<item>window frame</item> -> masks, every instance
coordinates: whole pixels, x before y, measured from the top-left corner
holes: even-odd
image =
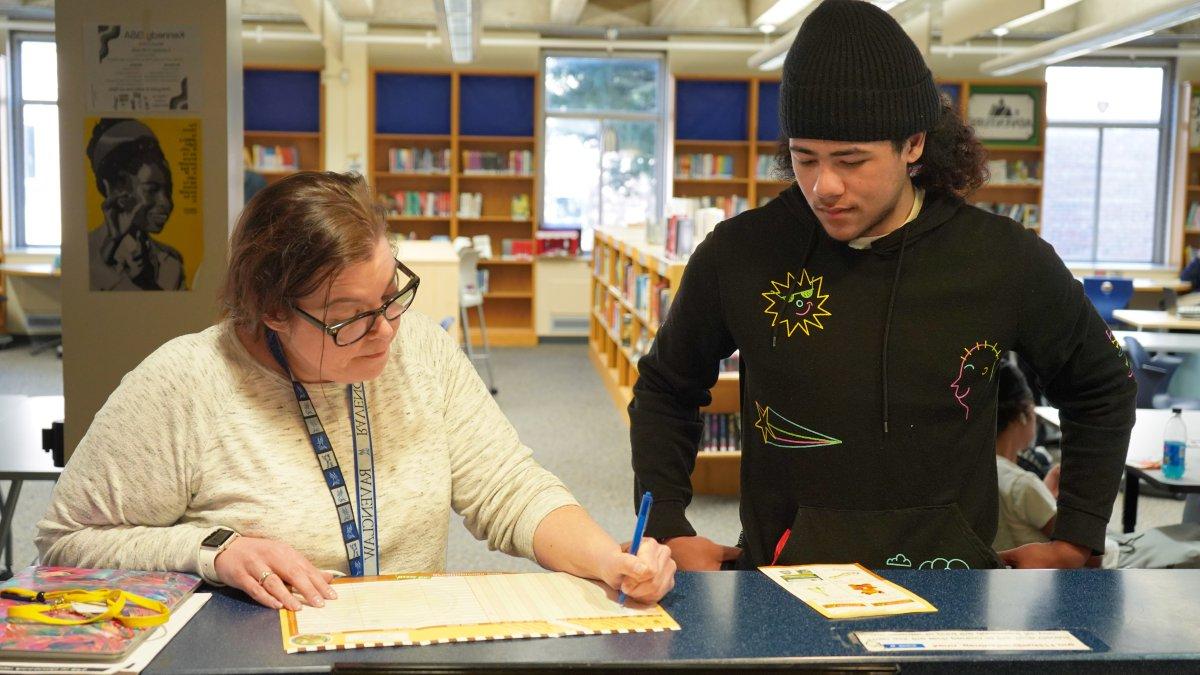
[[[1054,122],[1047,116],[1043,141],[1043,169],[1045,165],[1045,148],[1051,128],[1094,129],[1098,130],[1096,180],[1093,192],[1095,196],[1092,217],[1092,245],[1089,259],[1063,259],[1067,264],[1098,266],[1144,265],[1161,266],[1167,264],[1170,245],[1170,235],[1173,230],[1171,220],[1170,196],[1176,168],[1173,161],[1175,145],[1178,141],[1175,134],[1177,85],[1177,62],[1173,59],[1141,59],[1135,60],[1104,58],[1090,58],[1055,64],[1050,68],[1099,67],[1122,67],[1159,68],[1163,70],[1161,111],[1158,123],[1142,122]],[[1100,244],[1099,229],[1100,194],[1104,175],[1103,160],[1105,131],[1112,129],[1154,129],[1159,131],[1158,179],[1154,199],[1154,229],[1151,259],[1136,262],[1103,260],[1097,256]],[[1043,203],[1041,209],[1045,211],[1045,183],[1049,173],[1043,173]],[[1047,110],[1050,93],[1047,85]]]
[[[567,50],[545,49],[539,53],[539,127],[542,138],[546,138],[548,118],[598,120],[601,126],[601,134],[606,121],[636,121],[657,123],[658,129],[655,140],[655,151],[657,159],[654,175],[656,190],[656,212],[647,216],[656,220],[661,220],[666,207],[667,191],[665,167],[668,163],[666,158],[667,146],[666,139],[670,125],[672,98],[668,89],[669,81],[668,64],[665,52],[644,51],[628,52],[611,52],[591,50]],[[642,59],[658,61],[657,96],[656,110],[648,112],[627,112],[604,110],[563,112],[547,110],[545,90],[546,65],[547,59],[560,57]],[[538,182],[538,211],[543,226],[545,223],[545,201],[546,181],[542,180]],[[545,155],[548,146],[544,141],[537,161],[541,174],[545,175]],[[597,223],[603,223],[604,203],[602,197],[598,203]],[[603,191],[603,172],[601,166],[599,189]],[[588,239],[580,231],[581,245]]]
[[[28,243],[25,224],[25,161],[24,108],[26,104],[59,106],[58,100],[24,99],[21,85],[22,45],[27,42],[47,42],[52,44],[56,42],[54,34],[41,32],[15,32],[10,35],[7,79],[11,114],[9,120],[11,125],[8,130],[12,151],[8,157],[10,203],[12,208],[9,213],[12,230],[11,249],[50,253],[61,251],[61,235],[59,246]]]

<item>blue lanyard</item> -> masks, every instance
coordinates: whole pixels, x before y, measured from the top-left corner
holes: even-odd
[[[357,521],[349,504],[350,498],[342,472],[328,437],[305,388],[293,375],[275,332],[268,330],[266,338],[269,350],[291,380],[300,411],[319,465],[331,494],[338,516],[351,576],[379,575],[379,564],[377,530],[377,506],[375,496],[375,480],[369,418],[364,385],[360,383],[346,387],[350,402],[351,426],[355,452],[355,474],[357,490],[358,516]]]

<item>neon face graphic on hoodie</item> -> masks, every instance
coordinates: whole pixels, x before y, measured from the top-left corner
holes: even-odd
[[[788,337],[792,336],[798,328],[806,335],[810,335],[810,329],[824,329],[820,319],[831,315],[823,306],[829,296],[821,291],[823,277],[812,277],[806,270],[802,270],[799,279],[789,272],[784,282],[771,281],[772,289],[761,294],[769,302],[763,313],[772,317],[771,326],[784,325]]]
[[[969,419],[970,408],[968,398],[977,385],[992,380],[997,363],[1001,355],[998,345],[992,344],[986,341],[978,342],[973,346],[964,349],[957,378],[951,383],[950,387],[957,402],[966,411],[964,419]]]
[[[1120,343],[1111,330],[1106,331],[1108,339],[1117,351],[1119,357],[1123,359],[1128,371],[1128,377],[1132,379],[1134,376],[1128,357]]]

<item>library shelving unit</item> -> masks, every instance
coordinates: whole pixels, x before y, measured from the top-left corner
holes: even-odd
[[[589,339],[589,355],[608,391],[623,415],[632,398],[632,388],[637,378],[637,358],[648,350],[661,322],[663,300],[669,301],[678,287],[685,267],[685,262],[668,258],[660,246],[647,245],[643,230],[596,230],[591,280],[592,300]],[[740,452],[725,451],[717,452],[704,451],[699,453],[692,477],[693,489],[698,493],[736,495],[739,488]],[[739,413],[738,373],[722,373],[717,384],[711,391],[713,402],[703,410],[709,413]]]
[[[968,119],[968,104],[972,93],[1032,93],[1036,97],[1035,110],[1037,132],[1032,140],[1026,143],[983,142],[993,166],[1003,163],[1008,169],[1022,165],[1030,171],[1027,175],[1003,175],[995,170],[989,182],[967,197],[971,203],[986,205],[1007,205],[1008,208],[996,208],[992,209],[1010,216],[1030,229],[1040,234],[1043,202],[1042,180],[1044,173],[1044,152],[1046,116],[1045,112],[1046,98],[1045,83],[1036,81],[986,80],[956,82],[939,82],[942,91],[948,93],[957,88],[960,111],[964,119]]]
[[[497,346],[531,346],[538,342],[534,322],[534,260],[502,255],[504,239],[534,239],[536,232],[537,158],[540,141],[534,130],[538,98],[537,74],[529,72],[423,71],[373,70],[371,78],[370,176],[378,194],[394,199],[395,211],[387,217],[391,231],[424,240],[436,235],[451,237],[488,235],[494,256],[478,263],[488,271],[488,289],[483,296],[490,343]],[[433,165],[402,171],[392,160],[397,151],[436,157]],[[433,207],[403,208],[402,197],[409,193],[445,193],[444,202]],[[528,216],[514,217],[513,201],[524,195],[528,208]],[[465,211],[461,209],[462,194],[479,194],[478,203]],[[472,342],[481,342],[477,327],[472,325]],[[514,154],[521,154],[519,167],[510,162]]]
[[[789,182],[773,179],[768,168],[776,150],[778,132],[777,107],[779,84],[776,80],[756,78],[678,76],[675,81],[675,121],[673,177],[673,196],[681,198],[716,198],[745,200],[744,208],[752,208],[786,188]],[[707,165],[704,160],[710,157],[718,158],[714,166]],[[768,164],[759,167],[760,156]]]
[[[257,145],[261,162],[273,156],[283,159],[282,150],[294,153],[294,164],[290,166],[252,165],[253,169],[271,183],[298,170],[321,170],[324,165],[324,145],[321,131],[323,98],[319,68],[275,66],[245,66],[244,71],[244,147],[253,156]]]
[[[1184,172],[1186,198],[1184,203],[1183,220],[1180,229],[1180,249],[1181,259],[1180,272],[1200,249],[1200,136],[1194,135],[1191,130],[1197,126],[1197,119],[1188,119],[1186,127],[1189,131]],[[1197,97],[1200,97],[1200,83],[1192,82],[1187,84],[1184,92],[1188,97],[1187,116],[1195,117]]]

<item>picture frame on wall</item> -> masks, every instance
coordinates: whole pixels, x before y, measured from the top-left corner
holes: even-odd
[[[979,85],[970,87],[968,94],[967,111],[967,121],[975,130],[976,136],[986,145],[1021,146],[1034,147],[1042,145],[1042,88],[1037,86],[1005,85]]]

